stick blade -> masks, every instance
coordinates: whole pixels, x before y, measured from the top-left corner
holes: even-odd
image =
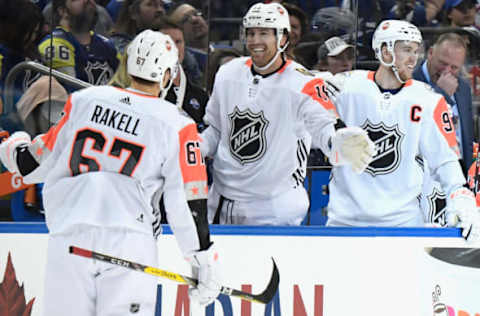
[[[269,283],[266,288],[263,292],[257,295],[254,295],[255,300],[265,304],[268,304],[273,298],[277,292],[279,284],[280,278],[279,272],[275,261],[272,256],[273,268],[273,269],[271,277]]]

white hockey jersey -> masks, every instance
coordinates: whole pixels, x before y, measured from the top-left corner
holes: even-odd
[[[200,155],[199,140],[194,121],[180,114],[174,106],[156,97],[146,95],[132,89],[127,90],[105,86],[86,89],[73,93],[66,102],[63,119],[45,134],[36,137],[29,149],[41,165],[24,178],[25,182],[44,182],[43,194],[47,223],[50,233],[62,233],[82,224],[130,230],[156,235],[160,233],[160,215],[158,204],[162,191],[169,222],[182,250],[186,254],[200,248],[196,227],[186,201],[186,193],[205,198],[207,194],[205,167]]]
[[[208,156],[213,157],[213,180],[216,188],[221,195],[232,200],[249,201],[259,199],[268,199],[302,184],[305,173],[306,162],[309,145],[308,134],[312,136],[312,147],[321,148],[325,153],[329,154],[328,141],[334,134],[334,125],[336,118],[334,106],[325,93],[322,79],[316,78],[301,65],[289,60],[285,64],[279,71],[265,77],[252,73],[252,60],[246,56],[232,60],[221,67],[216,76],[213,92],[206,109],[205,121],[211,126],[201,134],[203,139],[202,152]]]
[[[413,80],[407,81],[401,90],[394,94],[382,92],[374,81],[374,72],[358,70],[336,76],[335,80],[340,82],[341,91],[335,101],[338,114],[347,126],[359,126],[367,131],[377,150],[376,154],[364,173],[357,175],[351,169],[342,166],[333,168],[330,186],[330,200],[328,206],[329,224],[351,226],[412,226],[423,225],[423,217],[418,198],[422,190],[423,174],[421,167],[415,158],[419,156],[426,159],[431,173],[448,192],[465,182],[456,154],[458,150],[453,126],[446,103],[442,96],[436,93],[425,83]]]

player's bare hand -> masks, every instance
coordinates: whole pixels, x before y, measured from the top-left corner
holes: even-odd
[[[442,73],[437,81],[437,86],[444,90],[449,96],[453,96],[458,86],[458,79],[454,75],[449,72],[444,72],[446,73]]]

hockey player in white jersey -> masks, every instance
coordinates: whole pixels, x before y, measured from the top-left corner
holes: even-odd
[[[221,223],[255,225],[299,225],[306,214],[309,202],[303,183],[310,138],[313,147],[321,148],[331,159],[334,164],[344,164],[360,173],[370,160],[373,153],[373,144],[360,128],[342,128],[336,131],[335,126],[337,122],[335,110],[326,93],[324,80],[315,77],[299,64],[285,58],[284,52],[288,44],[290,25],[287,10],[278,3],[257,3],[251,7],[243,20],[247,48],[251,56],[234,59],[221,67],[216,76],[212,95],[207,106],[205,119],[209,126],[202,134],[203,141],[201,145],[202,153],[213,158],[213,185],[209,192],[209,221]]]
[[[132,86],[125,90],[107,86],[92,87],[73,93],[65,104],[63,119],[45,134],[40,135],[31,142],[28,134],[19,131],[0,145],[0,160],[10,171],[22,174],[26,183],[44,182],[43,194],[49,238],[44,296],[44,315],[125,315],[130,314],[154,316],[155,310],[157,279],[128,269],[88,260],[68,254],[69,244],[106,253],[151,266],[157,266],[158,256],[156,238],[161,232],[158,203],[162,192],[168,220],[183,254],[196,269],[199,286],[190,290],[191,298],[202,304],[208,304],[218,296],[220,286],[216,276],[217,254],[210,242],[207,221],[195,221],[187,204],[185,190],[190,191],[192,195],[205,198],[207,193],[205,167],[200,156],[199,139],[194,121],[179,114],[174,106],[157,97],[161,91],[167,88],[175,74],[178,56],[174,43],[169,36],[148,29],[138,35],[128,47],[128,72],[132,79]]]
[[[472,192],[463,187],[465,180],[455,151],[458,150],[453,126],[445,100],[441,95],[437,94],[426,84],[412,79],[412,73],[417,61],[422,41],[421,33],[415,26],[405,21],[395,20],[386,20],[379,25],[374,33],[372,45],[380,65],[376,72],[358,70],[334,76],[334,81],[342,91],[335,97],[335,103],[338,114],[347,126],[359,126],[366,131],[375,144],[377,152],[363,174],[357,176],[348,168],[340,166],[333,168],[330,186],[330,200],[328,206],[329,226],[424,226],[424,218],[417,199],[422,189],[423,173],[416,159],[417,155],[428,161],[428,167],[433,176],[440,182],[448,195],[447,202],[452,224],[457,224],[464,228],[462,233],[471,240],[480,238],[479,218]]]

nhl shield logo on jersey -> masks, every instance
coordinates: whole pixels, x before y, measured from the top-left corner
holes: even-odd
[[[88,80],[88,82],[94,85],[106,85],[115,72],[113,70],[106,61],[102,62],[96,61],[93,63],[88,60],[85,70]]]
[[[253,162],[261,158],[265,152],[267,147],[266,138],[266,129],[269,124],[268,120],[265,119],[263,111],[255,114],[248,109],[241,111],[236,106],[233,113],[229,114],[230,124],[230,151],[233,157],[242,164]]]
[[[435,187],[434,186],[432,193],[427,196],[428,205],[429,209],[428,220],[429,223],[436,223],[442,226],[446,226],[447,223],[446,218],[446,196],[444,192]]]
[[[397,169],[400,163],[401,159],[400,145],[404,137],[404,133],[401,133],[397,124],[391,127],[387,127],[382,121],[378,124],[374,124],[367,120],[361,127],[367,131],[369,137],[375,144],[376,153],[373,158],[373,160],[369,165],[365,171],[373,176],[386,174],[392,172]]]

